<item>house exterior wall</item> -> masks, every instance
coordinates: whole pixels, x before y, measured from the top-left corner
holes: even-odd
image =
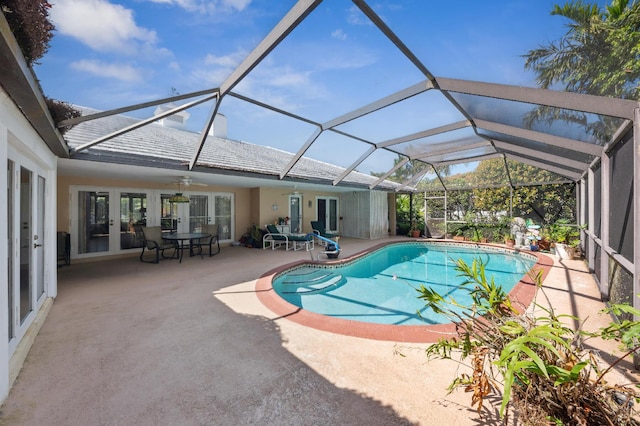
[[[109,189],[114,188],[137,188],[149,190],[164,190],[168,192],[176,192],[175,188],[155,182],[143,181],[136,179],[109,179],[85,176],[58,176],[57,194],[58,198],[57,211],[57,230],[72,233],[76,225],[71,223],[71,210],[73,206],[70,205],[72,186],[85,186]],[[187,196],[191,192],[218,192],[234,194],[234,225],[233,236],[236,241],[251,226],[252,190],[247,188],[216,186],[196,186],[193,191],[182,190]],[[83,261],[98,261],[110,256],[101,256],[81,260]],[[131,256],[139,254],[137,250]]]
[[[0,195],[4,201],[0,210],[0,236],[0,240],[4,242],[0,247],[0,401],[5,400],[13,381],[17,376],[40,325],[41,325],[52,299],[57,295],[57,267],[55,249],[55,229],[56,225],[55,206],[57,202],[56,185],[56,157],[51,151],[4,90],[0,89],[0,160],[4,166],[4,172],[0,174]],[[34,178],[40,176],[45,179],[44,206],[40,206],[45,212],[43,225],[44,235],[38,235],[38,241],[43,243],[43,248],[39,255],[43,256],[43,273],[44,293],[39,297],[32,309],[19,324],[14,314],[15,338],[9,339],[9,302],[8,294],[14,283],[9,281],[9,262],[19,266],[19,235],[23,227],[15,217],[11,222],[8,213],[9,208],[16,209],[16,197],[10,200],[7,188],[7,165],[9,160],[31,167],[35,171]],[[8,241],[10,237],[8,227],[12,227],[15,240],[11,242],[15,250],[9,251]],[[36,229],[28,229],[33,233]]]
[[[268,224],[273,224],[281,217],[283,218],[289,216],[289,196],[292,191],[285,188],[260,188],[260,209],[259,220],[256,224],[263,228]],[[316,197],[329,196],[336,196],[334,194],[327,192],[305,190],[300,192],[302,199],[302,233],[307,233],[312,232],[311,221],[315,221],[317,218],[315,202]],[[277,205],[277,210],[273,210],[273,205]],[[341,206],[339,206],[340,211],[343,211]]]
[[[9,364],[10,356],[8,331],[9,323],[9,316],[8,283],[6,278],[8,275],[8,244],[0,244],[0,284],[0,401],[4,401],[8,394],[10,388],[9,375]],[[8,128],[7,117],[4,112],[8,108],[4,91],[0,91],[0,95],[3,99],[0,103],[0,158],[5,168],[8,160]],[[6,203],[8,198],[7,183],[7,173],[4,172],[0,174],[0,190],[2,199]],[[8,239],[8,230],[6,225],[0,228],[0,241],[6,242]],[[7,208],[4,208],[0,210],[0,223],[4,224],[8,222]]]

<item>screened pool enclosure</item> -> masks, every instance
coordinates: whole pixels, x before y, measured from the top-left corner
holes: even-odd
[[[574,184],[579,225],[585,225],[581,243],[588,264],[598,278],[602,297],[620,302],[625,301],[640,307],[640,266],[639,161],[640,147],[640,105],[635,101],[478,81],[464,76],[436,76],[441,64],[432,59],[429,44],[413,36],[410,25],[394,20],[393,14],[381,14],[376,5],[360,0],[338,3],[345,8],[336,11],[335,2],[299,0],[231,73],[215,87],[89,115],[60,123],[64,126],[130,112],[143,112],[162,104],[172,104],[172,108],[127,127],[111,129],[102,136],[69,139],[72,159],[118,151],[120,137],[154,121],[187,110],[200,135],[185,155],[188,170],[214,174],[222,171],[224,158],[203,157],[215,119],[222,113],[236,128],[252,128],[251,143],[281,149],[286,160],[282,166],[264,165],[257,174],[271,183],[323,185],[345,191],[390,191],[388,182],[393,180],[396,193],[444,192],[473,188],[516,188],[529,185]],[[345,65],[334,70],[339,86],[307,103],[297,101],[284,83],[279,93],[250,89],[274,74],[270,64],[279,63],[281,71],[288,68],[284,58],[295,58],[297,64],[320,64],[331,50],[342,52]],[[359,67],[348,65],[349,53],[358,51],[356,37],[341,40],[327,39],[325,45],[311,49],[309,40],[318,36],[318,27],[330,34],[338,14],[350,13],[366,24],[358,26],[358,36],[376,40],[380,46],[385,46],[384,58]],[[303,158],[313,158],[337,167],[319,171],[306,168]],[[368,184],[352,177],[357,173],[375,176]],[[355,104],[356,94],[365,96],[367,103]],[[308,90],[324,90],[308,81]]]

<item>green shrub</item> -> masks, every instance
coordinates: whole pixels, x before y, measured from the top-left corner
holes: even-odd
[[[446,298],[424,285],[419,288],[419,296],[434,311],[446,316],[456,324],[456,336],[431,345],[426,351],[429,359],[453,359],[454,353],[459,354],[461,363],[470,361],[472,373],[461,373],[454,378],[449,388],[450,392],[459,387],[473,393],[471,403],[482,414],[483,403],[490,395],[501,394],[500,416],[505,417],[509,403],[519,412],[525,424],[640,425],[633,403],[640,395],[636,386],[610,384],[602,380],[606,373],[621,360],[639,350],[637,338],[640,333],[640,322],[631,320],[613,324],[596,332],[576,331],[565,326],[560,320],[568,315],[557,315],[552,308],[543,308],[543,314],[535,316],[517,311],[502,288],[486,278],[484,264],[478,259],[470,265],[459,259],[456,270],[467,280],[461,286],[468,291],[473,301],[472,307],[462,306],[453,298]],[[627,353],[605,370],[601,371],[594,354],[582,344],[590,337],[614,339],[626,345]],[[640,311],[627,305],[613,305],[606,313],[629,313],[639,318]],[[540,293],[545,295],[541,285],[541,273],[534,277]]]

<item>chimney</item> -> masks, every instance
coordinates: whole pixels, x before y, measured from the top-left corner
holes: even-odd
[[[159,124],[163,126],[182,130],[186,130],[186,123],[189,117],[190,117],[190,113],[184,110],[158,120]],[[154,116],[161,114],[174,108],[176,108],[175,104],[169,103],[171,104],[160,105],[156,108],[154,112]]]
[[[220,138],[227,138],[227,120],[225,114],[217,113],[214,119],[214,122],[212,126],[209,130],[209,136],[212,136]]]

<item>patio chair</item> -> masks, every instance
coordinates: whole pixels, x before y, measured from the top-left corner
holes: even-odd
[[[303,248],[307,251],[311,251],[314,250],[314,239],[308,234],[306,235],[292,235],[288,236],[289,240],[293,247],[293,250],[296,251]]]
[[[329,239],[334,240],[338,237],[340,236],[338,235],[340,234],[327,232],[324,225],[321,221],[311,221],[312,232],[322,237]],[[321,244],[324,246],[326,243],[321,240]]]
[[[287,235],[279,232],[278,228],[274,225],[268,224],[270,225],[266,225],[267,232],[263,237],[263,250],[270,246],[274,250],[284,245],[286,250],[289,251],[289,239]]]
[[[162,229],[158,226],[148,227],[140,225],[134,225],[134,229],[142,234],[144,241],[143,240],[142,251],[140,257],[141,262],[158,264],[160,259],[164,259],[177,258],[178,250],[177,243],[164,241],[162,237]],[[152,260],[145,260],[144,255],[145,249],[149,251],[155,251],[155,258]],[[172,256],[165,256],[165,250],[169,250],[174,249]]]
[[[278,229],[275,225],[267,225],[267,232],[263,237],[263,250],[271,245],[272,251],[284,244],[286,251],[293,249],[295,251],[305,248],[308,251],[314,250],[314,242],[310,235],[298,234],[288,234],[280,233]]]
[[[202,254],[203,250],[208,248],[209,257],[212,257],[220,252],[219,233],[219,224],[207,224],[202,227],[202,232],[210,234],[210,237],[204,238],[198,240],[192,244],[192,248],[198,250],[198,254]],[[216,246],[216,250],[214,253],[214,243]]]

